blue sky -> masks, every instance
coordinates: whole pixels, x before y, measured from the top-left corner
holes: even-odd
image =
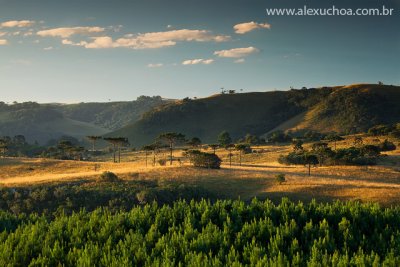
[[[203,97],[219,92],[221,88],[249,91],[287,90],[291,86],[296,88],[357,83],[375,83],[379,81],[389,84],[400,84],[400,61],[399,2],[395,0],[320,1],[282,0],[267,1],[239,0],[200,1],[196,0],[143,0],[139,1],[117,0],[53,1],[43,0],[30,1],[12,0],[0,0],[0,83],[1,101],[74,102],[132,100],[141,95],[159,95],[170,98]],[[265,8],[297,8],[306,5],[312,8],[322,8],[334,5],[341,8],[380,8],[384,5],[395,10],[393,16],[267,16]]]

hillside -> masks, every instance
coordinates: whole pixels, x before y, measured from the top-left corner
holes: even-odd
[[[112,130],[115,130],[135,122],[146,112],[155,107],[171,102],[163,99],[159,96],[155,96],[151,97],[147,96],[141,96],[133,101],[97,103],[84,103],[64,105],[57,106],[56,109],[60,111],[65,117],[75,120],[93,124],[105,128]]]
[[[64,135],[73,136],[77,138],[82,138],[87,135],[94,134],[104,134],[108,132],[106,129],[87,123],[66,118],[59,112],[50,106],[46,106],[35,103],[24,103],[5,107],[4,105],[0,110],[0,136],[5,136],[24,135],[29,143],[36,141],[43,144],[52,139],[56,139]]]
[[[309,107],[302,120],[298,120],[296,124],[286,128],[292,130],[311,129],[322,132],[326,132],[333,131],[347,133],[355,133],[365,131],[372,126],[378,124],[388,124],[400,121],[400,86],[395,86],[358,84],[348,86],[336,87],[327,97],[323,98],[316,104]]]
[[[335,131],[345,133],[354,133],[364,131],[375,124],[396,122],[400,121],[400,86],[360,84],[356,85],[343,86],[268,92],[218,95],[207,98],[193,100],[187,99],[159,107],[145,114],[142,119],[107,135],[109,136],[126,136],[134,146],[141,146],[151,142],[159,133],[172,131],[184,133],[187,137],[197,136],[207,143],[216,142],[217,135],[222,131],[227,130],[235,140],[248,133],[262,135],[274,129],[291,130],[317,130],[323,132]]]
[[[40,104],[33,102],[17,103],[10,105],[0,102],[0,137],[5,136],[24,135],[28,142],[38,141],[41,145],[52,139],[56,139],[65,135],[74,137],[80,139],[88,135],[101,135],[129,124],[136,121],[146,112],[157,106],[170,102],[165,100],[158,96],[151,97],[141,96],[136,99],[138,100],[121,102],[95,103],[63,104]]]

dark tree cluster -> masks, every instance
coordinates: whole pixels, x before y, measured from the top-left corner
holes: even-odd
[[[375,165],[382,152],[396,149],[396,147],[393,143],[386,140],[378,145],[363,144],[363,141],[361,137],[355,137],[354,142],[354,146],[332,150],[327,143],[321,142],[314,143],[311,150],[304,149],[301,141],[294,142],[293,152],[291,152],[287,155],[281,155],[278,161],[282,164],[287,164],[308,165],[310,170],[310,166],[319,164],[320,166],[325,165]]]
[[[0,156],[3,157],[31,157],[39,155],[45,148],[41,146],[36,142],[33,145],[27,142],[24,135],[15,135],[14,137],[6,136],[0,137]]]

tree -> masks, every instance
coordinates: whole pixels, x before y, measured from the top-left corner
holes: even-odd
[[[201,140],[197,137],[194,137],[186,143],[191,146],[193,147],[191,148],[195,148],[201,145],[202,144]]]
[[[2,156],[5,157],[6,155],[6,154],[8,147],[8,142],[4,139],[0,139],[0,148],[2,152]]]
[[[314,154],[312,154],[307,152],[305,153],[304,154],[304,161],[305,163],[308,167],[308,176],[312,175],[311,174],[311,165],[315,165],[318,164],[318,159],[316,155]]]
[[[161,146],[162,145],[158,142],[155,142],[155,143],[143,146],[142,150],[146,151],[145,152],[146,162],[146,168],[147,166],[147,162],[148,152],[151,151],[153,152],[153,166],[155,166],[156,158],[156,152]]]
[[[285,174],[282,173],[280,174],[275,175],[275,179],[277,183],[278,182],[280,184],[281,184],[286,181]]]
[[[168,133],[164,133],[159,135],[157,139],[161,141],[167,142],[169,146],[170,152],[170,165],[172,165],[173,157],[173,149],[177,142],[181,142],[185,140],[185,136],[183,134],[174,132],[170,132]]]
[[[242,152],[248,151],[250,149],[250,145],[249,144],[245,144],[241,143],[242,144],[236,144],[235,149],[239,151],[239,164],[241,167],[242,159]]]
[[[194,166],[196,167],[200,167],[212,169],[218,169],[220,168],[221,160],[217,155],[211,153],[207,153],[198,151],[196,152],[191,154],[192,161]]]
[[[226,146],[231,144],[232,142],[232,137],[231,139],[230,134],[226,131],[224,131],[220,133],[218,137],[218,141],[219,143],[222,147],[226,147]]]
[[[245,140],[245,143],[252,145],[256,145],[260,143],[260,141],[258,137],[254,135],[248,134],[246,134],[245,138],[244,142]]]
[[[233,146],[234,148],[234,144],[227,144],[229,145],[225,145],[225,147],[228,151],[229,152],[228,154],[229,160],[229,164],[231,168],[232,165],[232,154],[233,156],[232,151]]]
[[[334,149],[336,152],[336,147],[337,141],[341,141],[345,139],[339,135],[335,133],[328,135],[326,138],[327,141],[334,142]]]
[[[71,153],[74,146],[71,141],[67,140],[60,140],[57,145],[57,148],[60,152],[61,150],[61,159],[70,159],[71,157]]]
[[[89,140],[92,144],[92,150],[94,153],[95,149],[95,145],[98,139],[99,140],[103,138],[100,136],[87,136],[87,140],[88,138]]]
[[[153,150],[153,149],[152,145],[146,145],[142,147],[142,150],[146,151],[145,152],[145,165],[147,168],[148,163],[147,159],[148,155],[148,152]]]
[[[211,144],[209,145],[213,150],[213,154],[216,154],[216,149],[220,146],[217,144]]]
[[[122,146],[126,146],[129,145],[129,142],[127,138],[123,137],[107,137],[103,139],[113,145],[113,162],[116,163],[116,151],[118,148],[118,162],[120,162],[121,156],[121,152],[120,154],[121,148]]]
[[[322,142],[318,142],[314,144],[313,143],[312,150],[318,158],[318,161],[321,167],[325,160],[325,159],[330,157],[333,155],[333,151],[329,148],[327,143]]]
[[[303,141],[299,139],[293,139],[292,142],[294,152],[298,153],[303,151],[304,149],[302,145],[303,145]]]

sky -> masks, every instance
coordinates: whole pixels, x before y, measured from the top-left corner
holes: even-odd
[[[25,0],[0,0],[0,101],[9,102],[35,101],[42,103],[56,102],[69,103],[132,100],[141,95],[160,95],[166,98],[205,97],[220,92],[221,88],[246,92],[257,91],[286,90],[290,88],[329,86],[357,83],[371,83],[400,84],[400,0],[262,0],[83,0]],[[266,8],[303,8],[304,4],[309,8],[328,8],[334,6],[338,8],[393,8],[392,16],[309,16],[267,15]]]

